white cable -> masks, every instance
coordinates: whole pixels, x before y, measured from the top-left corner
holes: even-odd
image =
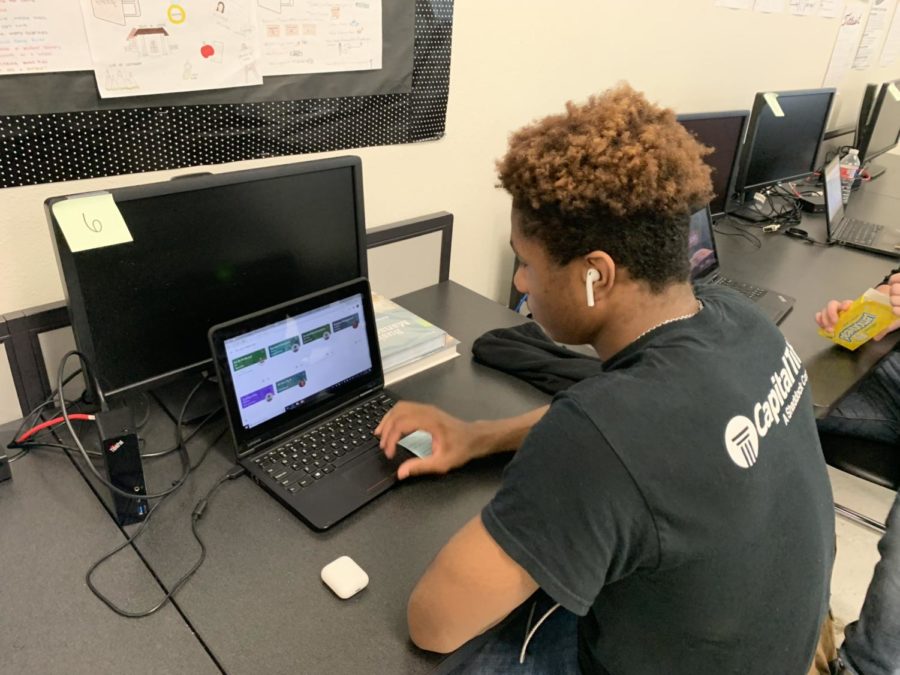
[[[530,610],[523,637],[524,641],[528,639],[528,635],[532,625],[533,616],[537,605],[537,601],[533,602]]]
[[[520,653],[519,663],[524,665],[525,654],[530,641],[538,629],[553,612],[561,606],[557,603],[547,611],[535,625],[527,635]],[[533,612],[534,607],[532,609]]]

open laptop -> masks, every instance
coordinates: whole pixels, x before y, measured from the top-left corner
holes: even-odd
[[[395,400],[385,389],[369,282],[361,278],[212,327],[209,332],[209,341],[235,447],[237,461],[262,488],[315,529],[323,531],[394,485],[398,464],[414,455],[400,445],[393,461],[386,460],[372,431]]]
[[[721,273],[715,242],[709,206],[691,215],[689,235],[689,251],[691,263],[691,278],[694,283],[706,283],[726,286],[735,289],[753,301],[774,323],[778,324],[791,310],[795,302],[794,298],[778,292],[751,284],[730,279]]]
[[[826,224],[828,241],[847,246],[900,258],[900,228],[851,218],[845,215],[841,192],[840,157],[837,156],[824,167],[824,191],[826,210]]]

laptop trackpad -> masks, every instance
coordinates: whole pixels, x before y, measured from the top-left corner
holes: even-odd
[[[378,450],[367,455],[342,472],[342,477],[357,488],[361,488],[367,492],[377,492],[387,488],[396,481],[396,466],[384,456],[382,451]]]

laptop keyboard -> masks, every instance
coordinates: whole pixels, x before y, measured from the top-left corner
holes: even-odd
[[[850,218],[846,218],[842,221],[842,225],[840,237],[846,241],[865,245],[869,245],[873,244],[878,234],[884,226],[868,222]]]
[[[719,275],[716,280],[718,284],[731,288],[741,293],[752,300],[756,300],[765,295],[768,291],[766,289],[750,284],[733,280]]]
[[[374,447],[378,442],[373,432],[383,416],[396,402],[387,395],[383,393],[346,411],[340,415],[316,427],[286,441],[253,460],[275,483],[292,494],[307,487],[333,473],[345,464]]]

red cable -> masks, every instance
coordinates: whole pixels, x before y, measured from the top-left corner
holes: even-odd
[[[16,443],[21,443],[45,428],[59,424],[66,420],[60,416],[44,422],[32,428],[21,435],[16,441]],[[69,420],[84,420],[91,421],[95,419],[95,415],[75,413],[69,415]]]

